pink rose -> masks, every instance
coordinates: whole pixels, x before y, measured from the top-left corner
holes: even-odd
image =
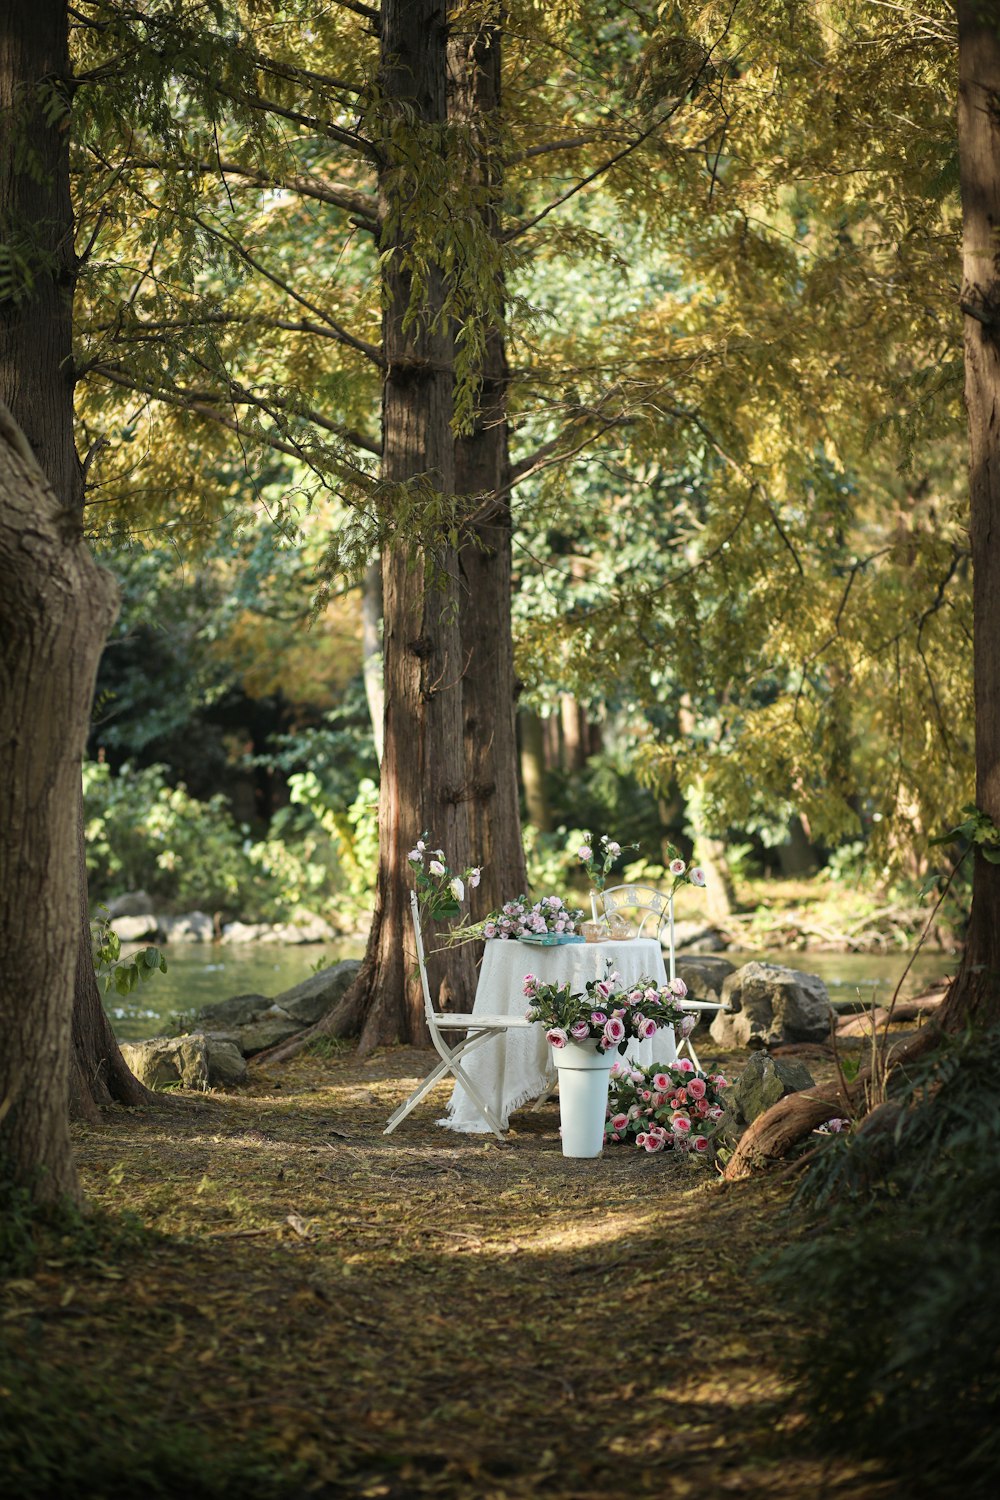
[[[477,867],[470,870],[468,874],[468,880],[470,887],[474,889],[479,886],[481,879],[481,869]]]
[[[523,992],[526,996],[533,997],[539,982],[536,976],[530,974],[524,975],[523,986]]]
[[[677,1025],[682,1039],[688,1037],[693,1031],[697,1023],[697,1017],[691,1014],[686,1014]]]
[[[645,1146],[648,1139],[649,1138],[645,1132],[639,1132],[635,1138],[636,1147],[641,1147]]]
[[[652,1082],[655,1089],[660,1092],[664,1092],[668,1090],[670,1086],[670,1081],[668,1075],[662,1072],[654,1074]]]
[[[605,999],[609,999],[613,992],[611,985],[606,981],[599,981],[595,986],[596,993]]]
[[[642,1021],[639,1029],[639,1035],[642,1040],[650,1040],[656,1035],[658,1028],[657,1022],[651,1018],[647,1018]]]
[[[701,1135],[692,1138],[691,1144],[694,1150],[698,1152],[706,1152],[709,1147],[709,1141],[705,1136]]]
[[[700,887],[704,887],[706,883],[705,873],[701,867],[693,867],[690,872],[689,878],[693,884]]]
[[[585,1040],[590,1034],[590,1025],[587,1019],[581,1019],[573,1023],[570,1029],[570,1035],[576,1040]]]
[[[590,846],[584,843],[579,849],[577,855],[578,859],[585,862],[590,860],[592,857],[592,850]]]
[[[553,1048],[558,1049],[565,1047],[569,1039],[565,1030],[561,1028],[555,1027],[550,1029],[546,1033],[546,1039]]]
[[[706,1085],[703,1079],[695,1077],[690,1080],[687,1085],[687,1091],[692,1098],[697,1099],[704,1099],[706,1092]]]
[[[669,981],[667,987],[671,994],[677,998],[684,998],[688,993],[688,987],[683,979],[676,977]]]
[[[604,1024],[603,1033],[606,1047],[616,1046],[625,1038],[625,1029],[621,1020],[615,1017],[611,1017]]]
[[[687,1073],[694,1072],[694,1065],[688,1058],[678,1059],[674,1065],[676,1069]]]
[[[692,1123],[689,1117],[683,1114],[678,1114],[672,1117],[671,1124],[674,1133],[682,1135],[686,1135],[690,1133],[692,1127]]]
[[[628,1126],[628,1115],[620,1113],[613,1116],[611,1120],[612,1129],[617,1132],[624,1132]]]
[[[650,1133],[646,1137],[643,1143],[645,1150],[649,1153],[657,1152],[663,1149],[664,1143],[663,1139]]]
[[[686,867],[684,859],[677,858],[671,861],[669,867],[669,872],[676,877],[684,874]]]
[[[594,1026],[603,1026],[608,1018],[607,1014],[602,1011],[596,1010],[591,1013],[591,1021]]]

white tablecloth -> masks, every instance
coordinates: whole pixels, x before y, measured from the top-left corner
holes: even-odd
[[[523,1015],[528,1005],[523,992],[524,978],[531,973],[548,985],[568,983],[581,994],[587,981],[604,978],[609,959],[626,987],[646,976],[662,986],[667,979],[660,942],[654,939],[634,938],[628,940],[546,946],[496,939],[487,941],[472,1012]],[[554,1080],[555,1072],[543,1025],[504,1032],[469,1054],[461,1063],[473,1082],[493,1105],[505,1129],[512,1111],[538,1098]],[[465,1133],[486,1133],[490,1129],[469,1099],[461,1083],[457,1083],[448,1107],[449,1115],[437,1123]],[[672,1027],[664,1027],[650,1041],[631,1040],[625,1056],[644,1066],[676,1059],[676,1045]]]

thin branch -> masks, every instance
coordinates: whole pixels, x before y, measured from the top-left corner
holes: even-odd
[[[125,389],[204,418],[242,437],[247,434],[239,420],[211,405],[207,394],[186,392],[175,386],[164,388],[139,379],[112,365],[96,363],[90,371]],[[265,446],[305,462],[311,469],[316,470],[316,464],[309,457],[305,446],[257,430],[251,435]],[[346,429],[340,429],[327,419],[320,419],[316,423],[338,436],[351,440]],[[341,465],[356,478],[369,476],[345,462]],[[245,402],[268,411],[267,405],[259,400]],[[275,400],[274,406],[280,407],[284,404]]]
[[[385,369],[385,361],[381,349],[353,335],[321,308],[297,292],[291,284],[257,260],[237,238],[222,227],[210,224],[199,215],[195,214],[192,219],[209,234],[225,240],[248,265],[281,290],[295,302],[314,314],[331,330],[338,341],[362,354],[379,369]]]
[[[191,160],[171,163],[154,157],[136,159],[129,164],[139,168],[159,170],[180,165],[210,176],[219,174],[241,177],[258,186],[282,189],[348,211],[364,221],[361,227],[375,231],[378,227],[377,201],[374,196],[338,183],[331,183],[317,177],[268,172],[229,160],[213,163]]]

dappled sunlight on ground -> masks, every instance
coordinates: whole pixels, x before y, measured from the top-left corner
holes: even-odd
[[[131,1207],[159,1236],[107,1268],[78,1274],[70,1301],[58,1276],[36,1278],[27,1303],[45,1335],[30,1357],[67,1370],[86,1352],[86,1383],[129,1388],[172,1421],[217,1422],[233,1441],[260,1440],[278,1463],[299,1464],[318,1494],[403,1497],[428,1494],[479,1500],[533,1500],[537,1496],[800,1496],[872,1497],[890,1494],[873,1475],[847,1462],[826,1469],[808,1451],[780,1355],[798,1334],[748,1268],[787,1234],[786,1189],[756,1185],[734,1190],[685,1160],[619,1147],[592,1161],[566,1161],[560,1153],[557,1103],[516,1114],[507,1140],[456,1134],[437,1127],[450,1091],[444,1085],[388,1138],[382,1133],[387,1115],[427,1070],[433,1055],[401,1047],[359,1062],[348,1049],[255,1071],[245,1092],[164,1096],[145,1112],[112,1112],[99,1128],[75,1128],[80,1168],[91,1199],[114,1211]]]

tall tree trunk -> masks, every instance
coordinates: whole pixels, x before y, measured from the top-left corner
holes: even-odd
[[[0,1177],[30,1185],[39,1199],[79,1198],[68,1130],[68,1082],[79,925],[77,851],[79,788],[97,665],[117,605],[114,582],[94,564],[74,522],[53,492],[6,406],[0,403],[0,834],[0,951],[4,956],[0,987]]]
[[[962,308],[965,313],[965,393],[970,439],[970,529],[973,570],[973,655],[975,708],[976,804],[1000,827],[1000,481],[1000,132],[1000,23],[995,8],[975,0],[958,0],[959,38],[958,126],[963,218]],[[948,1031],[1000,1021],[1000,868],[975,853],[973,896],[967,941],[959,969],[939,1016]]]
[[[419,980],[405,951],[412,875],[405,855],[425,829],[444,850],[451,867],[461,871],[469,862],[468,822],[465,809],[462,700],[464,664],[459,626],[459,571],[455,553],[442,546],[428,559],[401,533],[383,555],[384,740],[379,809],[380,854],[374,918],[362,970],[349,1002],[363,1011],[361,1051],[396,1040],[427,1041]],[[404,118],[427,147],[434,127],[445,124],[447,83],[447,0],[386,0],[381,9],[383,116],[387,129],[379,184],[385,239],[383,345],[387,365],[383,396],[383,478],[390,507],[394,487],[421,483],[446,496],[454,494],[453,359],[451,332],[441,318],[445,289],[441,273],[430,267],[419,308],[412,307],[413,287],[405,257],[412,231],[406,227],[413,183],[393,149],[393,131]],[[431,983],[439,1003],[470,1002],[475,973],[468,947],[432,954]]]
[[[482,867],[482,882],[472,898],[472,914],[479,918],[526,888],[517,769],[516,696],[511,619],[511,548],[510,467],[506,403],[509,378],[502,326],[498,318],[488,330],[478,403],[472,430],[459,436],[455,445],[455,492],[469,498],[473,538],[460,551],[460,631],[465,660],[463,695],[466,790],[472,859]],[[453,22],[449,45],[449,117],[468,137],[469,184],[479,193],[481,218],[487,234],[499,238],[502,185],[501,78],[501,5],[492,3],[478,9],[452,6]],[[502,307],[503,286],[496,287],[498,305]]]
[[[83,507],[83,478],[74,443],[72,325],[76,268],[69,176],[69,101],[68,22],[66,0],[34,0],[31,5],[18,5],[0,34],[0,226],[4,238],[30,244],[41,259],[30,287],[0,303],[0,395],[24,434],[63,511],[80,527]],[[125,1065],[98,996],[92,962],[85,865],[79,862],[82,897],[75,921],[78,949],[71,1092],[74,1112],[92,1113],[97,1103],[114,1099],[134,1105],[147,1095]],[[81,793],[79,783],[71,793],[82,841]],[[61,97],[65,110],[52,118],[52,101]]]

